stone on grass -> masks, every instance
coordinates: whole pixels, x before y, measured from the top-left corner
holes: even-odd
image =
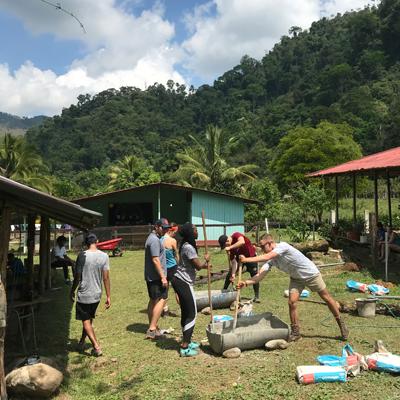
[[[63,380],[63,374],[56,369],[43,363],[36,363],[38,364],[24,366],[14,370],[9,373],[6,378],[6,382],[7,390],[14,394],[32,397],[47,398],[56,392]]]
[[[282,350],[287,348],[289,344],[288,343],[288,342],[282,339],[274,339],[276,340],[272,340],[268,341],[265,345],[265,348],[268,350]]]
[[[241,354],[241,350],[237,347],[235,347],[224,351],[222,355],[226,358],[239,358]]]
[[[201,313],[204,315],[211,315],[211,308],[209,307],[205,307],[205,308],[201,310]]]

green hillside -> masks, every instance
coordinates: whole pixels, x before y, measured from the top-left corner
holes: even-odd
[[[319,130],[332,126],[350,133],[365,154],[400,145],[400,0],[383,0],[379,6],[319,20],[305,32],[295,26],[260,61],[244,56],[239,64],[216,79],[213,85],[203,85],[196,90],[170,81],[166,86],[156,84],[144,90],[128,87],[104,91],[94,96],[79,95],[77,104],[63,110],[62,115],[45,119],[41,125],[28,129],[27,136],[30,143],[35,144],[54,175],[71,183],[78,183],[86,193],[93,193],[104,187],[107,167],[126,155],[136,155],[148,161],[165,181],[171,178],[171,172],[178,168],[176,154],[193,143],[189,138],[190,133],[201,140],[208,125],[212,123],[238,139],[226,152],[227,159],[235,165],[249,163],[258,165],[257,175],[271,177],[279,182],[279,171],[270,168],[281,139],[294,130],[319,126]],[[329,159],[321,164],[315,160],[306,165],[301,171],[314,170],[333,162]]]

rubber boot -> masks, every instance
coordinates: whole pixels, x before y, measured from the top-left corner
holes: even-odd
[[[288,342],[292,342],[300,340],[301,338],[299,325],[291,325],[291,332],[288,339]]]
[[[340,318],[336,318],[337,323],[339,327],[341,333],[341,337],[343,341],[345,341],[347,340],[349,335],[349,331],[346,325],[343,320],[339,317]]]

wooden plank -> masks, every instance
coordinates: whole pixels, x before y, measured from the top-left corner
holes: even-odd
[[[33,280],[34,262],[35,240],[35,222],[36,216],[33,214],[28,214],[28,233],[27,244],[28,252],[26,265],[28,277],[28,295],[33,297],[33,291],[34,285]]]
[[[46,277],[47,273],[48,259],[50,256],[48,249],[49,245],[48,244],[49,218],[47,216],[41,216],[40,240],[39,255],[40,259],[39,280],[39,294],[43,294],[45,290]]]

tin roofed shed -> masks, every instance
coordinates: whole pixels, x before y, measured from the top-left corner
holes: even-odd
[[[182,224],[189,221],[198,226],[202,224],[201,212],[204,208],[206,220],[206,225],[222,225],[218,227],[207,227],[207,240],[216,241],[220,235],[224,233],[224,225],[231,225],[226,227],[226,234],[244,230],[244,203],[259,203],[256,201],[244,198],[201,189],[160,182],[132,188],[76,199],[74,202],[82,206],[87,207],[103,214],[99,226],[122,226],[151,225],[158,217],[165,217],[171,222]],[[199,241],[203,240],[203,232],[199,228]]]

